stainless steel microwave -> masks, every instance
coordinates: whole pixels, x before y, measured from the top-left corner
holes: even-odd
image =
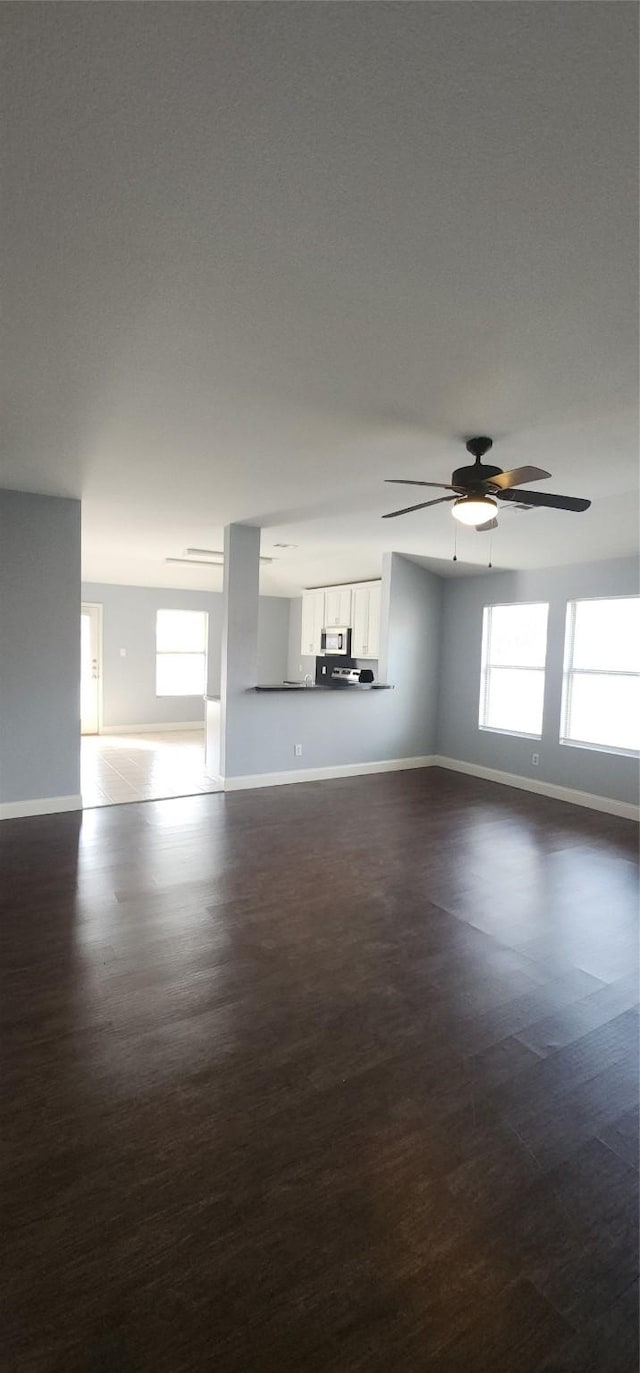
[[[351,629],[347,627],[322,628],[321,635],[321,654],[329,656],[350,656],[351,650]]]

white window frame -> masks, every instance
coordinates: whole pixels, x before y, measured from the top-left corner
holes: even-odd
[[[166,700],[177,699],[195,699],[204,697],[207,687],[208,645],[208,612],[184,607],[168,607],[164,606],[158,608],[156,612],[155,631],[155,658],[154,662],[155,676],[155,693],[156,699]],[[158,615],[165,611],[173,613],[195,613],[201,615],[204,620],[204,650],[158,650]],[[176,693],[158,692],[158,659],[173,656],[185,656],[204,657],[202,690]]]
[[[549,603],[545,601],[511,602],[490,604],[483,607],[480,691],[478,719],[478,728],[484,732],[528,739],[541,740],[543,735],[544,719],[544,689],[546,678],[546,665],[548,650],[548,623]],[[540,732],[529,732],[509,729],[483,723],[487,711],[489,680],[492,666],[498,667],[502,670],[525,671],[539,671],[543,677],[543,715]],[[525,607],[538,606],[545,606],[547,611],[547,634],[545,642],[545,657],[542,666],[538,668],[520,664],[492,664],[488,662],[488,650],[491,640],[491,620],[493,610],[507,608],[511,609],[519,606]]]
[[[575,637],[576,608],[579,604],[601,600],[607,601],[638,600],[637,594],[628,596],[583,597],[567,602],[566,610],[561,719],[559,742],[562,746],[584,749],[636,759],[640,757],[640,751],[569,738],[566,732],[569,724],[571,709],[571,694],[574,678],[579,675],[638,678],[640,674],[634,671],[613,669],[575,668],[572,661]]]

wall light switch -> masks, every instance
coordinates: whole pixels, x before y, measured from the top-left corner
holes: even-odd
[[[122,658],[126,657],[127,652],[126,648],[120,648],[120,655]]]
[[[296,757],[302,756],[302,744],[294,744],[294,753]]]

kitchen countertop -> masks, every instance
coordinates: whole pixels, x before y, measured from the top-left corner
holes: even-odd
[[[290,682],[285,682],[269,684],[260,684],[248,689],[255,692],[296,692],[300,694],[306,693],[311,694],[318,692],[325,693],[339,691],[352,693],[358,691],[390,690],[394,688],[389,684],[377,682],[369,683],[347,683],[338,681],[324,684],[310,684]]]

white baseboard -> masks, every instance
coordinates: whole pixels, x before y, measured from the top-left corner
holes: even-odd
[[[214,779],[226,792],[403,770],[426,768],[435,766],[487,780],[572,804],[633,820],[640,821],[640,806],[562,786],[442,756],[432,755],[361,763]],[[0,820],[69,812],[82,809],[82,796],[78,794],[0,803]]]
[[[640,807],[633,804],[554,784],[443,756],[435,756],[430,760],[432,765],[488,780],[533,793],[539,794],[571,804],[593,809],[636,821],[640,820]]]
[[[223,778],[224,791],[233,791],[317,781],[391,771],[437,766],[577,805],[634,820],[640,820],[640,807],[633,804],[522,776],[438,755],[323,767]]]
[[[305,782],[311,782],[376,773],[422,768],[432,765],[435,760],[430,756],[414,757],[321,767],[251,775],[240,775],[223,779],[224,791],[232,791],[277,786]]]
[[[204,731],[205,723],[204,718],[200,721],[157,723],[145,723],[133,725],[105,726],[100,730],[100,735],[116,736],[146,733],[158,733],[194,730]]]
[[[60,813],[82,809],[82,799],[81,794],[64,796],[33,799],[11,802],[0,803],[0,820]]]

